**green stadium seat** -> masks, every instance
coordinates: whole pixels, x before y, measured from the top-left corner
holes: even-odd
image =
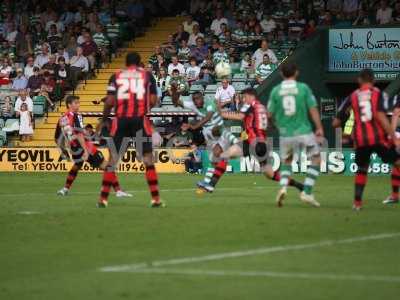
[[[8,119],[5,123],[5,125],[2,130],[5,132],[12,132],[19,131],[19,119]]]
[[[234,82],[233,84],[232,82],[232,86],[236,89],[235,90],[239,92],[242,91],[247,88],[251,86],[249,85],[244,82]]]
[[[204,89],[202,85],[200,85],[194,84],[196,85],[192,85],[190,88],[190,91],[188,92],[192,93],[200,91],[204,91]]]
[[[211,85],[207,85],[205,92],[206,93],[215,93],[216,89],[217,89],[218,85],[214,84],[209,84]]]
[[[0,131],[0,147],[6,145],[7,143],[7,133],[5,131],[1,130]]]
[[[247,80],[247,74],[245,73],[238,73],[234,74],[232,78],[232,82],[243,82]]]
[[[4,119],[0,119],[0,129],[2,129],[4,127],[5,123]]]

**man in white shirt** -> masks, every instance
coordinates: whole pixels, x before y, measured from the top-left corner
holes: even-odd
[[[216,12],[216,19],[213,20],[210,27],[211,31],[217,36],[221,34],[221,24],[228,24],[228,20],[227,19],[223,17],[223,13],[221,9],[218,9]]]
[[[193,26],[197,24],[198,25],[200,24],[197,21],[193,20],[193,16],[191,15],[189,15],[187,20],[183,22],[184,30],[185,31],[189,33],[190,34],[192,34],[193,30]]]
[[[27,63],[24,69],[24,74],[27,79],[32,76],[34,72],[33,73],[34,63],[34,58],[31,56],[30,55],[27,59]]]
[[[10,24],[9,22],[9,27],[7,37],[6,35],[6,40],[10,43],[15,43],[15,42],[18,32],[15,27],[15,25],[12,21]]]
[[[256,68],[263,62],[264,56],[264,55],[268,55],[270,59],[271,63],[275,64],[278,63],[278,60],[272,50],[268,48],[268,41],[266,40],[262,40],[261,46],[262,47],[255,51],[255,52],[252,57],[252,59],[254,63],[255,68]]]
[[[184,68],[183,64],[179,63],[178,59],[179,58],[175,55],[171,57],[171,62],[168,66],[168,75],[172,75],[172,71],[176,69],[179,71],[179,75],[182,76],[186,75],[185,74],[185,66]]]
[[[198,24],[194,24],[193,27],[193,32],[190,34],[188,42],[188,46],[191,47],[196,46],[196,41],[198,37],[204,38],[204,34],[200,32],[200,28]]]
[[[229,84],[229,80],[227,79],[223,79],[221,83],[222,83],[222,86],[218,87],[215,94],[215,98],[217,102],[219,102],[222,107],[228,106],[231,104],[235,94],[235,90],[233,86]]]
[[[260,25],[264,33],[269,33],[275,30],[276,28],[276,23],[273,19],[271,15],[269,14],[270,15],[265,15],[261,22],[260,21]]]
[[[49,49],[49,45],[45,43],[45,44],[42,45],[42,53],[38,55],[37,56],[34,62],[34,65],[40,68],[44,67],[42,66],[49,62],[49,56],[50,58]]]
[[[380,7],[377,11],[376,18],[377,24],[379,24],[381,25],[390,23],[392,20],[392,14],[393,12],[392,8],[391,8],[387,6],[387,2],[386,0],[382,0],[380,3]]]
[[[20,111],[22,103],[26,103],[27,105],[29,113],[33,111],[33,102],[31,98],[28,95],[26,90],[21,90],[19,93],[19,95],[15,103],[14,110],[17,114],[18,115]]]

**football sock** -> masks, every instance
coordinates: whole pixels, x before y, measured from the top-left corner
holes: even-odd
[[[312,194],[312,190],[314,186],[316,180],[319,174],[319,166],[315,165],[312,165],[307,168],[306,177],[304,183],[304,192],[309,195]]]
[[[392,171],[391,177],[392,191],[391,198],[398,201],[399,197],[400,177],[400,168],[398,167],[393,166]]]
[[[121,191],[121,190],[118,178],[115,173],[114,171],[114,179],[112,183],[113,189],[114,187],[115,192]]]
[[[212,176],[213,176],[215,169],[213,167],[209,167],[206,172],[204,179],[204,182],[208,184],[210,184]]]
[[[225,172],[228,164],[227,161],[223,160],[222,160],[216,164],[214,172],[210,181],[210,185],[214,187],[215,187],[220,178]]]
[[[146,169],[145,176],[148,184],[152,199],[155,202],[159,202],[160,200],[158,182],[158,178],[156,170],[154,165],[149,165],[151,166],[147,166]]]
[[[284,164],[283,163],[281,167],[280,178],[280,184],[282,187],[286,187],[289,185],[289,181],[291,174],[291,165]]]
[[[115,180],[115,172],[105,171],[104,170],[103,177],[101,191],[100,197],[100,201],[107,201],[108,199],[109,193],[114,180]]]
[[[360,202],[363,200],[362,199],[364,188],[367,182],[367,170],[365,169],[359,168],[359,169],[356,174],[355,179],[355,194],[354,198],[355,202]]]
[[[72,184],[76,178],[78,174],[79,168],[75,163],[70,170],[67,176],[66,182],[64,187],[69,190]]]
[[[301,183],[291,178],[289,178],[289,186],[292,186],[296,188],[301,191],[304,189],[304,185]],[[274,181],[280,182],[281,177],[279,171],[275,171],[271,179]]]

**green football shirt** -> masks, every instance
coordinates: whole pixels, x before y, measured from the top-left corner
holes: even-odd
[[[273,88],[268,104],[268,110],[273,116],[280,133],[281,137],[290,137],[312,133],[312,125],[309,118],[309,109],[317,106],[316,100],[311,90],[307,84],[290,80],[284,80],[282,83]]]

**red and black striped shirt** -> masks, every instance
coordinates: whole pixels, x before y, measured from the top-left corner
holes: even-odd
[[[265,141],[267,136],[266,130],[267,128],[267,115],[265,106],[258,101],[260,100],[256,100],[249,104],[245,103],[240,110],[241,113],[245,114],[244,123],[245,130],[248,137],[248,142],[251,144],[258,140],[258,142]]]
[[[386,112],[383,93],[376,87],[367,84],[362,86],[351,94],[342,104],[339,109],[338,118],[343,120],[346,113],[350,107],[353,111],[354,115],[354,120],[353,137],[356,148],[381,144],[387,144],[388,140],[387,136],[382,126],[376,117],[378,112]]]
[[[149,110],[150,100],[150,95],[157,95],[157,89],[155,80],[151,73],[139,67],[129,67],[129,68],[122,70],[111,76],[107,90],[108,94],[116,96],[114,105],[115,111],[116,118],[127,118],[144,117]]]

